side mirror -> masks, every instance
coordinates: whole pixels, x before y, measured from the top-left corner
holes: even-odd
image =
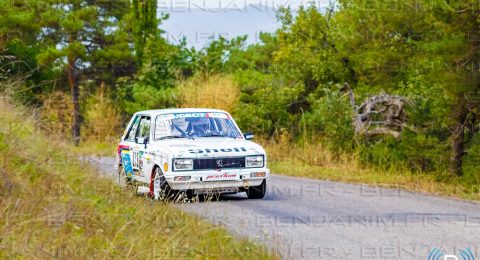
[[[145,149],[146,147],[148,142],[148,138],[142,137],[137,137],[136,139],[136,143],[139,144],[143,144],[145,145]]]
[[[254,137],[253,133],[249,132],[245,132],[247,133],[244,133],[244,136],[246,140],[252,140]]]

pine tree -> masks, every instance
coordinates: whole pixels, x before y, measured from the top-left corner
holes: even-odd
[[[132,0],[133,27],[134,40],[135,46],[135,51],[139,64],[141,65],[143,57],[144,51],[145,46],[147,42],[147,39],[151,37],[154,40],[158,39],[160,31],[158,27],[161,19],[157,18],[157,0]],[[162,18],[166,20],[166,16]]]
[[[129,0],[92,1],[88,0],[45,0],[42,4],[43,10],[39,11],[41,29],[38,38],[47,47],[37,57],[39,63],[50,68],[64,68],[65,70],[72,98],[73,110],[72,136],[75,144],[78,145],[80,141],[81,116],[80,111],[80,91],[79,84],[85,80],[93,80],[98,84],[105,81],[113,84],[116,77],[133,72],[132,51],[129,47],[130,37],[128,32]]]

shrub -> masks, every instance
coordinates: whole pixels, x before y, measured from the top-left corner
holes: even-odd
[[[404,130],[400,139],[398,140],[390,136],[386,136],[381,139],[364,142],[360,147],[360,160],[366,165],[371,164],[385,169],[396,168],[400,169],[405,168],[415,172],[426,172],[441,171],[446,168],[445,162],[448,162],[446,149],[436,137],[420,133],[416,133],[409,130]]]
[[[471,144],[467,149],[466,155],[464,159],[463,169],[464,171],[463,182],[466,184],[472,185],[477,187],[477,190],[474,192],[480,192],[480,173],[479,175],[480,169],[480,135],[476,134],[473,138]]]
[[[144,84],[140,82],[137,82],[132,84],[128,83],[120,87],[118,93],[122,109],[128,114],[132,114],[139,111],[143,110],[152,109],[158,109],[172,107],[176,106],[178,102],[177,92],[175,88],[158,88],[155,86]]]
[[[332,91],[328,89],[324,89],[324,95],[316,100],[312,100],[312,108],[310,112],[306,113],[305,118],[305,124],[306,128],[302,131],[307,131],[313,134],[319,134],[325,137],[325,140],[328,148],[334,151],[338,151],[342,150],[347,151],[352,151],[353,147],[354,133],[354,128],[352,123],[353,113],[353,109],[348,101],[344,98],[340,92]]]
[[[295,128],[298,121],[298,115],[289,113],[288,108],[297,103],[300,95],[304,90],[303,84],[299,83],[292,83],[292,85],[287,85],[274,79],[272,75],[265,74],[258,72],[247,70],[237,72],[234,79],[240,84],[242,93],[241,96],[241,103],[236,107],[235,112],[236,121],[242,129],[265,135],[269,138],[279,135],[281,132],[286,130],[290,132]]]

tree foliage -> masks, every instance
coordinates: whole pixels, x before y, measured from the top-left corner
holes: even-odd
[[[478,35],[480,6],[471,1],[406,0],[402,1],[378,0],[374,1],[352,0],[339,0],[323,11],[308,5],[297,10],[281,9],[277,15],[282,26],[274,33],[262,33],[258,43],[248,45],[246,36],[214,39],[203,49],[188,48],[185,38],[180,44],[172,44],[162,37],[161,22],[169,17],[157,14],[155,0],[112,1],[62,0],[20,0],[0,2],[0,47],[5,55],[12,55],[23,61],[22,66],[8,67],[11,73],[31,72],[24,100],[35,100],[41,92],[49,92],[57,86],[70,86],[74,101],[82,88],[94,90],[103,83],[114,90],[114,99],[124,113],[129,114],[144,109],[178,106],[179,89],[188,91],[187,87],[178,88],[179,83],[189,78],[209,80],[227,74],[235,80],[241,91],[240,101],[233,112],[242,128],[254,131],[269,138],[276,138],[279,133],[287,132],[296,140],[301,140],[306,134],[328,143],[330,149],[346,152],[358,152],[366,162],[380,165],[395,162],[421,171],[436,170],[449,165],[451,171],[457,175],[474,170],[478,151],[480,104],[480,61]],[[409,100],[405,117],[411,127],[404,131],[398,139],[382,136],[373,138],[356,135],[352,125],[353,109],[346,96],[340,90],[346,81],[351,87],[358,103],[381,93],[404,97]]]
[[[347,98],[338,95],[339,86],[346,82],[350,84],[360,102],[370,96],[385,92],[391,94],[405,96],[414,104],[407,108],[409,121],[413,126],[414,131],[407,131],[400,141],[383,138],[368,139],[356,144],[374,151],[380,146],[400,154],[396,158],[406,164],[418,169],[431,169],[439,162],[450,156],[450,170],[458,175],[462,175],[462,159],[471,147],[471,141],[478,133],[479,86],[477,34],[479,6],[467,1],[394,1],[380,0],[372,2],[357,0],[342,0],[322,14],[313,6],[302,8],[293,15],[288,9],[284,9],[278,14],[283,27],[269,37],[276,39],[274,48],[270,48],[268,70],[261,70],[253,66],[237,71],[243,91],[245,105],[267,103],[261,117],[253,121],[258,122],[271,120],[273,114],[282,119],[257,130],[268,135],[282,128],[291,129],[294,134],[299,134],[300,113],[306,112],[307,125],[315,126],[315,132],[327,138],[333,147],[351,147],[353,136],[348,132],[349,117],[342,113],[347,109],[340,100]],[[290,102],[278,103],[279,97],[272,99],[262,94],[266,88],[269,93],[281,93],[282,88],[297,89],[302,91],[291,91]],[[266,43],[247,47],[246,53],[266,47]],[[433,148],[435,156],[430,153],[415,153]],[[255,63],[256,55],[250,55],[250,65]]]

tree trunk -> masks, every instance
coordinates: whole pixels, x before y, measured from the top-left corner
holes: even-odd
[[[67,65],[67,75],[71,91],[73,107],[73,112],[72,133],[72,137],[75,145],[78,146],[80,142],[80,130],[81,122],[79,96],[80,96],[78,83],[76,79],[76,75],[75,58],[68,55],[67,60],[68,64]],[[69,35],[68,39],[70,43],[74,41],[73,36]]]
[[[457,120],[454,126],[452,134],[453,139],[452,142],[452,155],[450,161],[450,171],[454,174],[458,176],[462,176],[463,174],[462,165],[463,161],[463,157],[465,153],[464,149],[465,141],[465,125],[467,117],[468,112],[464,103],[459,108],[457,115]]]

